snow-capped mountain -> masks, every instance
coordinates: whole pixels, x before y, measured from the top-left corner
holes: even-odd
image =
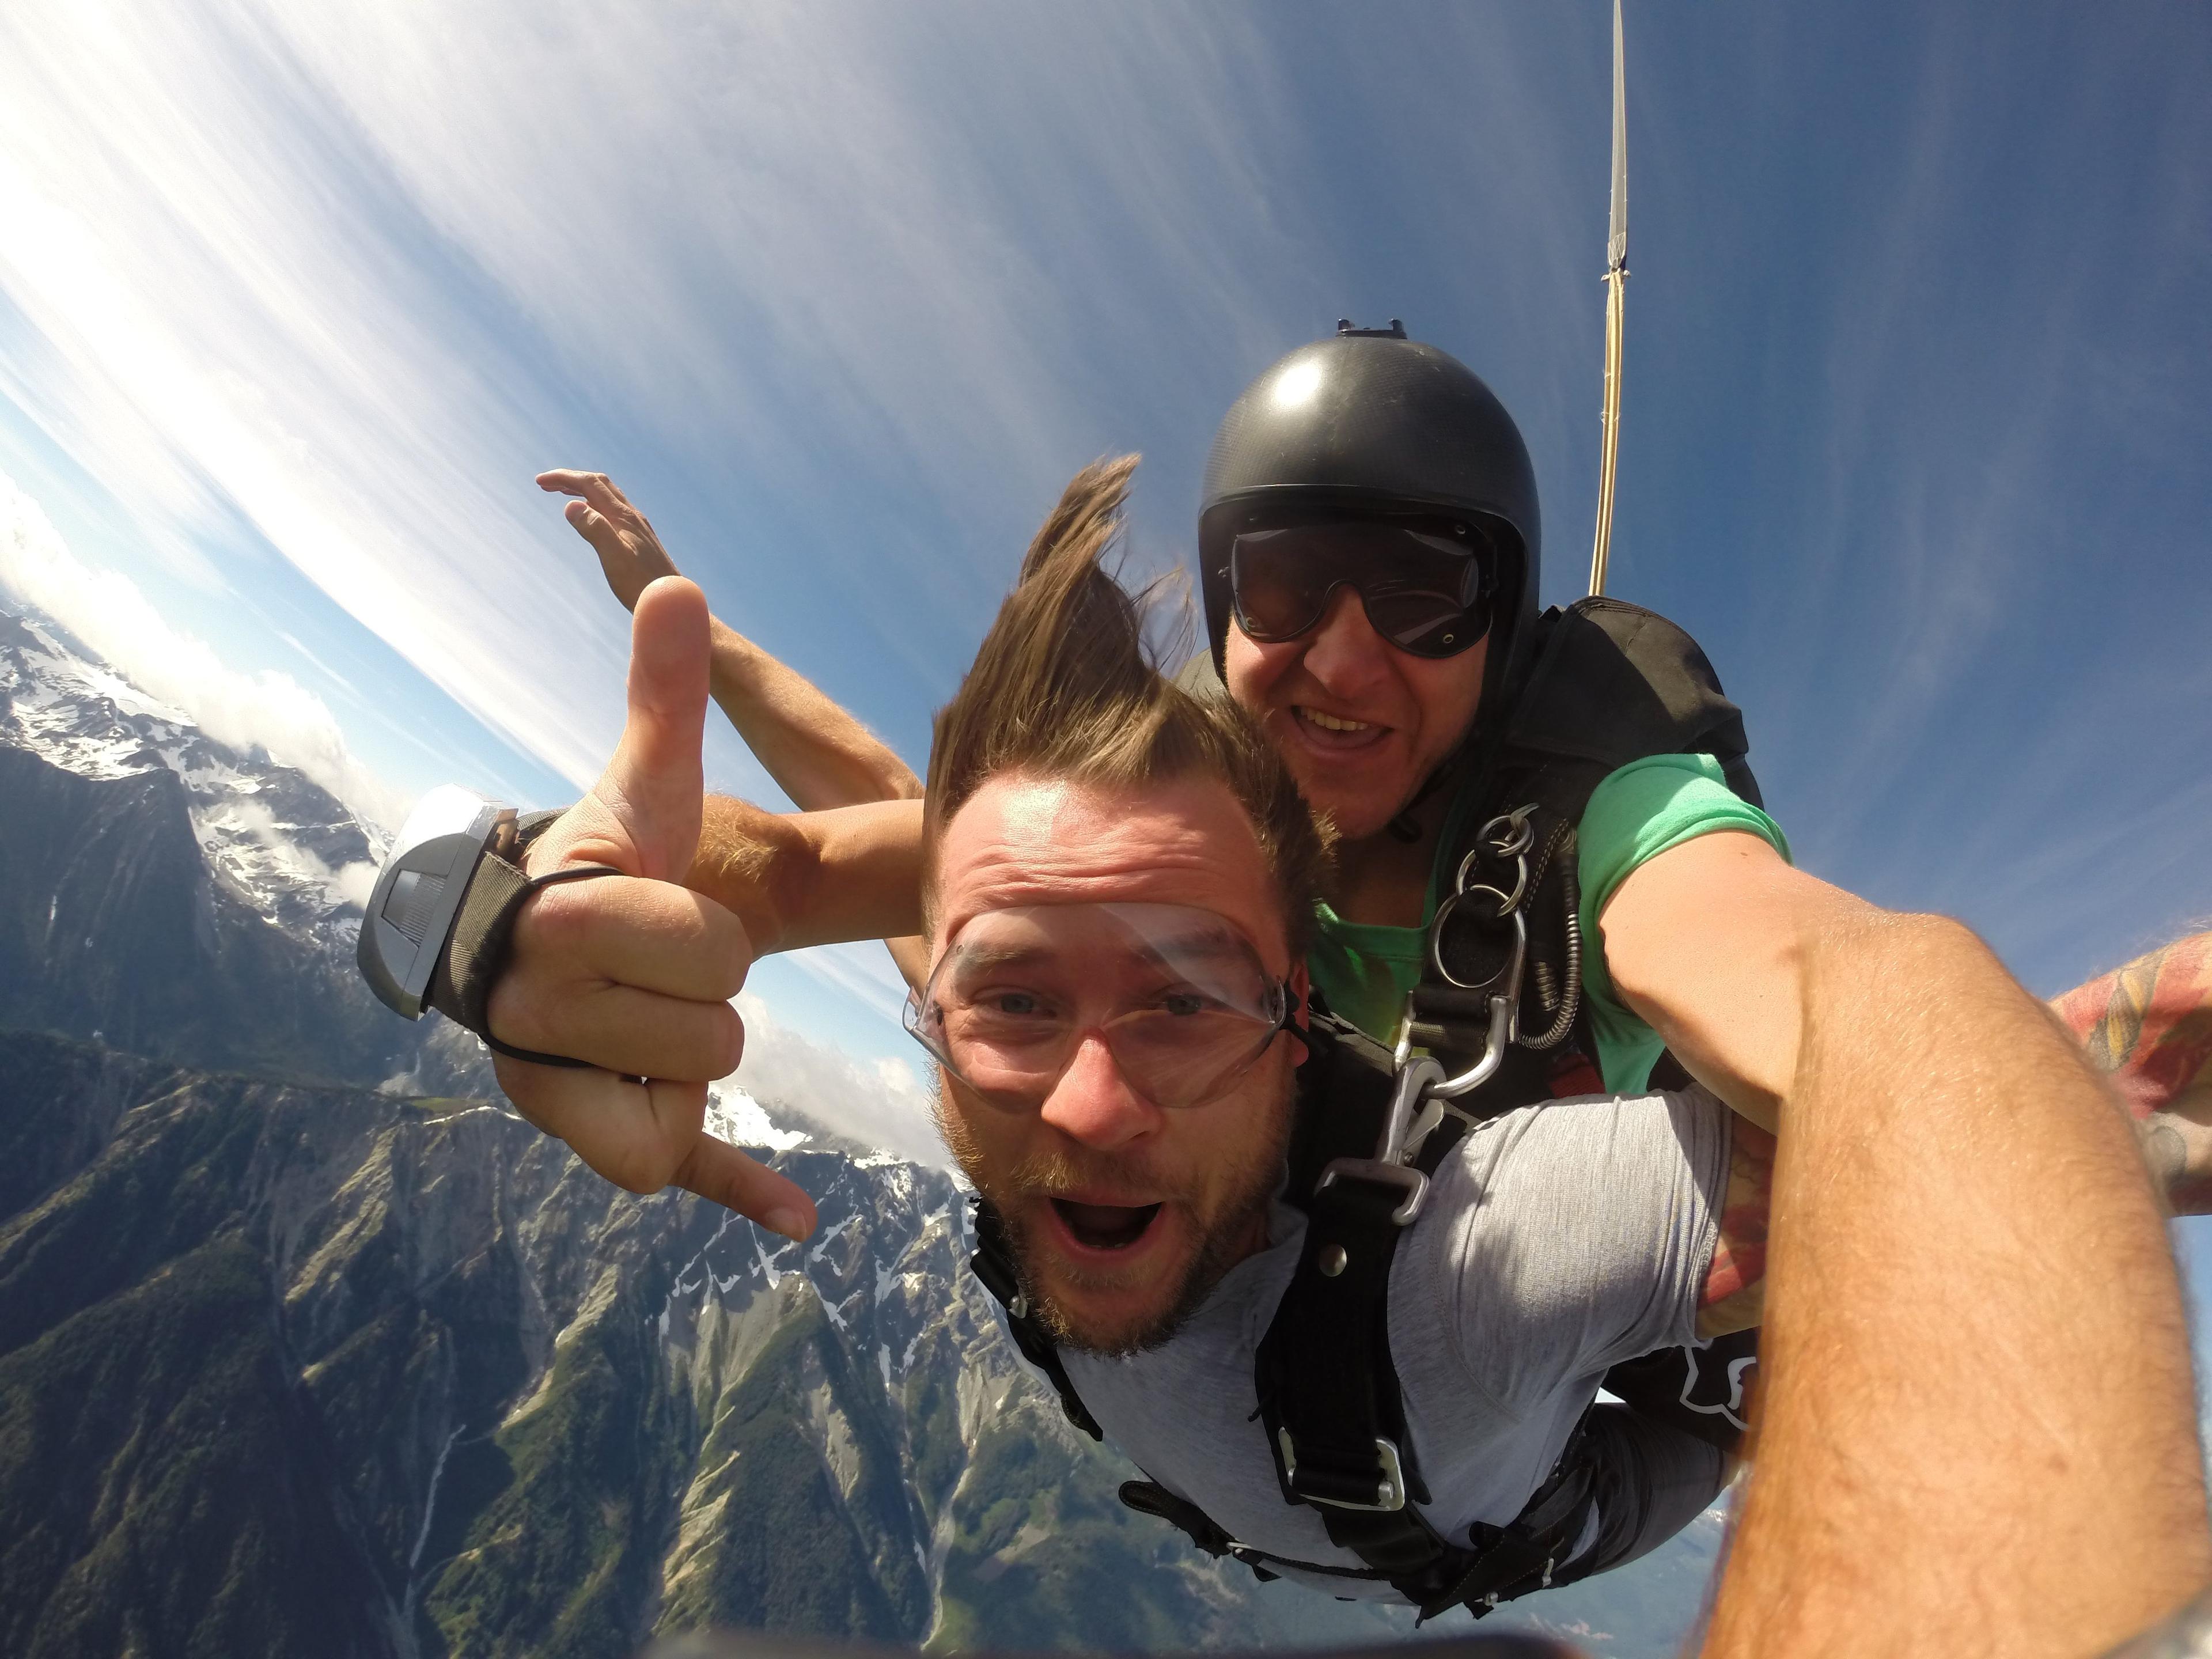
[[[261,917],[294,934],[332,946],[349,947],[387,839],[296,769],[276,763],[259,750],[244,752],[212,739],[185,714],[149,697],[35,612],[0,609],[0,741],[84,779],[115,781],[164,767],[182,782],[192,831],[211,868]]]
[[[352,966],[353,945],[378,842],[339,801],[296,769],[215,741],[175,709],[161,707],[34,612],[0,611],[0,1024],[54,1030],[187,1064],[368,1084],[423,1068],[457,1078],[471,1057],[431,1026],[394,1020],[369,994]]]

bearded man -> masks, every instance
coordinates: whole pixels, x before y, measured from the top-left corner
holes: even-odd
[[[1614,1565],[1671,1534],[1717,1487],[1721,1454],[1710,1445],[1590,1405],[1611,1365],[1721,1329],[1720,1297],[1748,1316],[1728,1218],[1755,1226],[1763,1138],[1739,1150],[1730,1209],[1730,1114],[1706,1091],[1590,1098],[1430,1128],[1424,1201],[1383,1250],[1286,1171],[1294,1127],[1343,1111],[1341,1042],[1310,1028],[1305,961],[1328,837],[1256,722],[1229,700],[1188,696],[1146,659],[1134,605],[1098,563],[1117,524],[1127,466],[1092,467],[1068,487],[955,699],[939,714],[925,798],[923,886],[927,960],[908,1024],[939,1063],[940,1126],[978,1194],[982,1262],[1026,1350],[1054,1376],[1077,1420],[1093,1424],[1152,1477],[1132,1498],[1254,1565],[1346,1594],[1412,1600],[1432,1613]],[[1322,1361],[1290,1351],[1279,1391],[1263,1350],[1302,1263],[1322,1283],[1347,1287],[1372,1273],[1400,1401],[1389,1425],[1393,1513],[1450,1547],[1395,1576],[1330,1535],[1326,1431],[1288,1434],[1277,1409]],[[1330,1346],[1367,1358],[1358,1314]],[[1328,1184],[1340,1196],[1368,1180],[1349,1160]],[[1385,1211],[1401,1205],[1407,1187],[1382,1180]]]

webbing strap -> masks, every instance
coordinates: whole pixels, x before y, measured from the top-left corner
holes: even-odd
[[[544,887],[623,873],[604,866],[565,866],[535,878],[497,853],[486,851],[473,871],[446,949],[433,971],[428,1001],[432,1006],[477,1036],[497,1054],[535,1064],[567,1068],[588,1068],[590,1061],[510,1046],[490,1033],[488,1006],[493,988],[506,967],[515,924],[524,902]]]
[[[969,1198],[971,1225],[975,1243],[969,1260],[970,1267],[985,1289],[1002,1307],[1011,1334],[1022,1355],[1047,1376],[1069,1421],[1094,1440],[1103,1440],[1103,1431],[1079,1397],[1048,1334],[1030,1313],[1023,1293],[1001,1218],[978,1193]]]
[[[1309,1224],[1297,1268],[1259,1350],[1256,1364],[1261,1415],[1286,1501],[1311,1505],[1332,1540],[1416,1603],[1424,1605],[1462,1571],[1464,1552],[1436,1534],[1417,1507],[1429,1498],[1408,1435],[1388,1328],[1389,1275],[1403,1228],[1392,1218],[1406,1195],[1401,1188],[1344,1176],[1305,1199]],[[1340,1045],[1310,1083],[1327,1090],[1329,1111],[1362,1118],[1370,1148],[1389,1105],[1390,1079],[1356,1051]],[[1417,1168],[1431,1174],[1455,1141],[1460,1125],[1449,1120],[1423,1147]]]
[[[1555,1572],[1567,1563],[1583,1530],[1594,1500],[1594,1472],[1589,1464],[1584,1437],[1579,1425],[1553,1471],[1512,1522],[1503,1528],[1479,1525],[1474,1530],[1473,1550],[1458,1553],[1462,1568],[1445,1589],[1420,1604],[1423,1620],[1463,1603],[1479,1619],[1501,1601],[1552,1585]]]

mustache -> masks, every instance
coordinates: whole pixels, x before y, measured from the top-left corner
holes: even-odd
[[[1076,1146],[1041,1150],[994,1178],[994,1184],[1005,1197],[1054,1197],[1080,1190],[1093,1198],[1126,1199],[1129,1204],[1146,1204],[1187,1197],[1181,1184],[1158,1179],[1146,1160]]]
[[[945,1097],[940,1081],[931,1103],[939,1129],[969,1182],[994,1204],[1006,1209],[1018,1199],[1055,1196],[1079,1190],[1125,1198],[1131,1205],[1188,1200],[1193,1196],[1188,1180],[1169,1180],[1142,1155],[1105,1153],[1075,1144],[1040,1149],[1006,1170],[990,1169],[974,1135]]]

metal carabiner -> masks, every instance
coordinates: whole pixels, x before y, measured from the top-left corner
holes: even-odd
[[[1517,1018],[1517,998],[1501,995],[1490,998],[1490,1021],[1486,1035],[1485,1053],[1468,1071],[1432,1085],[1428,1093],[1436,1100],[1447,1101],[1461,1097],[1490,1079],[1500,1067]]]
[[[1482,1056],[1467,1071],[1433,1085],[1427,1092],[1438,1101],[1455,1099],[1481,1085],[1499,1070],[1507,1047],[1517,1036],[1517,1020],[1521,984],[1527,957],[1527,927],[1525,916],[1516,908],[1511,915],[1515,939],[1503,981],[1505,990],[1489,998],[1490,1015]]]
[[[1410,1224],[1420,1212],[1429,1184],[1427,1176],[1405,1164],[1411,1130],[1437,1084],[1444,1078],[1441,1065],[1425,1055],[1402,1065],[1396,1074],[1382,1135],[1372,1158],[1336,1158],[1325,1166],[1314,1189],[1317,1194],[1341,1179],[1362,1180],[1404,1190],[1406,1197],[1393,1209],[1390,1220],[1401,1228]]]

